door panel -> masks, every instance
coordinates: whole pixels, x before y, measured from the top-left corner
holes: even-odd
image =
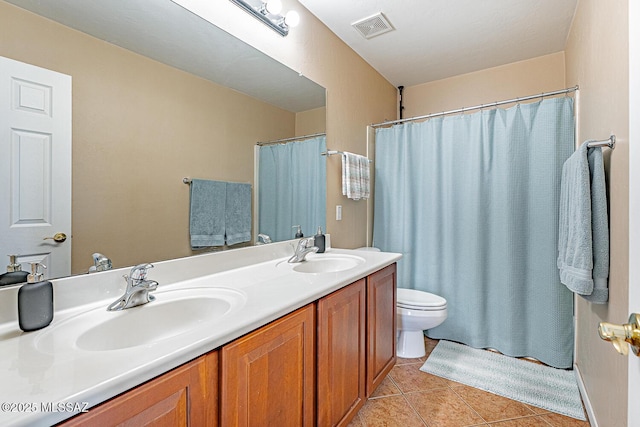
[[[60,232],[71,235],[71,77],[66,75],[9,59],[0,56],[0,197],[5,203],[0,209],[0,256],[16,254],[25,271],[29,271],[28,262],[42,262],[47,266],[44,277],[58,277],[70,275],[71,269],[71,238],[62,243],[44,239]]]

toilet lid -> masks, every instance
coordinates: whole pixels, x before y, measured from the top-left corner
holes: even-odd
[[[397,307],[419,310],[426,310],[446,307],[447,302],[444,298],[437,295],[422,291],[412,289],[398,288],[397,291]]]

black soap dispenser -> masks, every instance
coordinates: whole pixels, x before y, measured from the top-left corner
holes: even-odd
[[[297,228],[296,235],[295,233],[295,238],[300,238],[304,237],[303,232],[302,234],[301,226],[299,225],[294,225],[296,226],[292,226],[292,228]]]
[[[22,271],[22,267],[20,263],[17,262],[17,255],[10,255],[10,262],[7,268],[7,272],[0,275],[0,286],[10,285],[22,283],[27,282],[28,272]]]
[[[38,271],[40,267],[47,268],[42,264],[35,262],[31,264],[32,273],[27,275],[27,283],[20,288],[18,292],[18,308],[19,326],[24,332],[39,330],[49,325],[53,318],[53,289],[51,281],[43,281],[43,274]]]
[[[322,231],[322,229],[319,225],[316,235],[314,237],[314,246],[318,247],[318,249],[317,253],[324,253],[325,251],[325,236]]]

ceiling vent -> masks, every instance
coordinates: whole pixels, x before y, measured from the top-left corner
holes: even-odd
[[[382,13],[379,13],[372,16],[363,19],[352,24],[351,24],[364,38],[369,39],[393,30],[395,29],[392,26]]]

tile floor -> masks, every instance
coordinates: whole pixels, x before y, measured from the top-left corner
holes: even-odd
[[[475,426],[510,427],[589,427],[589,423],[560,415],[429,374],[419,370],[433,348],[438,344],[436,340],[426,339],[427,347],[427,356],[417,359],[398,359],[396,365],[352,421],[348,427],[394,426],[405,427],[452,427]]]

